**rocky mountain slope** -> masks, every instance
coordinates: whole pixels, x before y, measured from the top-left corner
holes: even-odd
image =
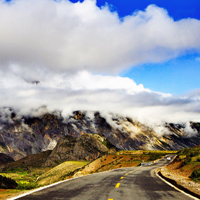
[[[76,145],[72,137],[69,143],[71,144],[75,157],[81,159],[82,152],[81,149],[84,142],[80,136],[90,134],[94,136],[99,137],[99,141],[103,144],[113,146],[118,149],[126,150],[149,149],[169,149],[176,150],[189,147],[192,147],[200,144],[200,123],[191,123],[192,128],[196,131],[196,134],[189,134],[183,125],[169,124],[165,124],[160,127],[155,127],[161,129],[163,133],[157,133],[155,129],[130,118],[118,116],[113,114],[102,114],[98,112],[86,112],[76,111],[67,117],[63,117],[60,112],[50,113],[46,112],[42,114],[33,116],[22,116],[15,113],[11,108],[2,108],[0,111],[0,152],[9,155],[15,160],[17,160],[26,156],[48,150],[52,150],[56,147],[57,143],[60,145],[65,143],[67,137],[63,137],[67,135],[77,138],[78,143]],[[95,153],[99,152],[99,155],[106,150],[101,150],[97,148],[97,152],[90,155],[86,153],[90,160],[98,155]],[[85,143],[91,143],[94,141],[91,138],[85,137]],[[70,155],[70,148],[69,151],[65,149]]]
[[[60,139],[56,147],[55,147],[45,163],[44,166],[55,166],[67,160],[69,161],[72,160],[76,161],[81,160],[91,161],[96,159],[99,157],[103,156],[104,154],[109,152],[109,149],[98,139],[91,134],[84,134],[77,138],[77,139],[72,136],[67,135]]]

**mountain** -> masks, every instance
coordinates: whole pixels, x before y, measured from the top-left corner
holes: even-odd
[[[178,150],[184,148],[196,146],[200,144],[200,123],[191,123],[190,131],[188,133],[184,124],[178,124],[168,123],[156,128],[162,130],[162,133],[157,133],[155,129],[130,118],[111,114],[107,114],[98,112],[76,111],[72,113],[67,117],[63,117],[60,112],[56,112],[50,113],[46,112],[41,114],[23,115],[18,114],[9,108],[2,108],[0,111],[0,152],[11,156],[14,160],[18,160],[26,156],[42,152],[48,150],[55,150],[51,153],[52,163],[53,163],[53,157],[61,151],[61,146],[70,144],[72,146],[62,150],[68,152],[64,159],[70,159],[74,158],[75,160],[88,158],[88,160],[94,159],[107,151],[105,148],[104,151],[99,143],[106,145],[108,149],[112,147],[122,150],[155,149],[159,149]],[[93,137],[97,137],[99,142],[95,141],[93,148],[96,148],[95,152],[90,154],[90,150],[80,150],[88,146],[84,144],[93,144]],[[193,134],[189,134],[191,130],[197,133]],[[62,160],[63,155],[58,159]]]
[[[61,117],[54,114],[45,114],[39,117],[32,117],[22,116],[18,117],[15,113],[11,112],[10,116],[9,121],[4,119],[4,121],[0,119],[0,152],[6,154],[10,156],[15,160],[17,160],[26,156],[38,153],[44,151],[48,150],[52,150],[56,145],[60,138],[65,135],[64,130],[64,125]]]

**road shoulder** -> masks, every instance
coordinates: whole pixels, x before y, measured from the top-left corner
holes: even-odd
[[[163,180],[168,183],[172,185],[170,186],[174,186],[174,188],[180,190],[178,191],[183,191],[183,192],[192,196],[196,198],[193,199],[200,199],[200,184],[192,181],[187,178],[176,174],[170,171],[165,167],[163,167],[156,170],[156,175]]]

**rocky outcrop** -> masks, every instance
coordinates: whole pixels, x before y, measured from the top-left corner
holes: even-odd
[[[65,161],[78,160],[83,160],[90,161],[94,160],[108,152],[109,150],[103,143],[96,138],[94,137],[90,134],[85,134],[78,138],[77,139],[71,136],[65,136],[59,140],[58,144],[57,145],[52,152],[45,163],[44,166],[55,166]]]

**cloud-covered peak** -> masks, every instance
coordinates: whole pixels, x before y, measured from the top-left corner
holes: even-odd
[[[23,114],[28,114],[32,115],[39,107],[44,106],[50,111],[60,110],[64,116],[75,110],[80,110],[97,111],[109,113],[116,113],[125,116],[129,116],[147,124],[148,122],[150,124],[166,122],[177,122],[200,121],[200,113],[199,106],[200,104],[199,91],[195,91],[192,93],[182,96],[178,96],[176,97],[169,94],[165,94],[152,91],[143,87],[143,85],[137,85],[132,79],[115,76],[95,75],[86,71],[82,71],[74,74],[60,73],[55,74],[51,72],[45,74],[42,80],[39,79],[40,83],[36,84],[27,81],[18,74],[10,73],[0,73],[0,93],[2,94],[0,97],[1,107],[10,107]]]

